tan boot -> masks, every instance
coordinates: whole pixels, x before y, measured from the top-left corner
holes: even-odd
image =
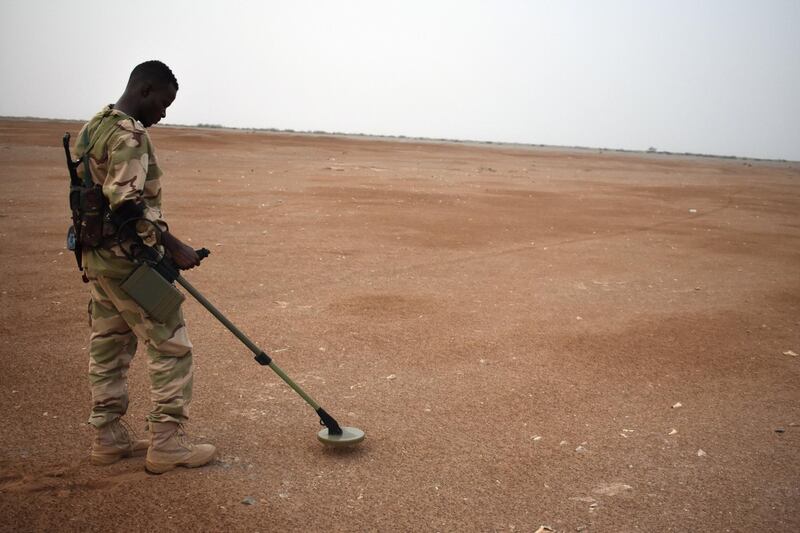
[[[198,467],[209,463],[214,457],[216,449],[213,445],[207,444],[191,445],[182,426],[173,422],[151,422],[150,427],[152,438],[151,445],[147,452],[146,469],[149,473],[160,474],[173,469],[178,466],[191,467]]]
[[[119,418],[97,429],[91,450],[90,459],[91,463],[97,465],[105,465],[112,464],[125,457],[138,456],[144,455],[149,445],[149,439],[138,439],[135,433],[126,422]]]

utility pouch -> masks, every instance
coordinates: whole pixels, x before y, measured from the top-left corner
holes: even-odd
[[[79,192],[80,200],[80,231],[78,232],[81,245],[89,248],[93,248],[100,245],[103,237],[103,221],[105,213],[105,206],[106,200],[99,185],[95,185],[91,187],[82,187]],[[71,192],[71,202],[72,200],[72,190]]]
[[[67,231],[66,244],[68,250],[75,252],[78,250],[78,242],[74,226],[69,226]],[[78,258],[79,262],[79,267],[82,267],[81,263],[80,258]]]
[[[177,310],[185,299],[183,294],[154,269],[149,265],[143,262],[119,285],[121,289],[128,295],[150,316],[157,321],[163,323]]]

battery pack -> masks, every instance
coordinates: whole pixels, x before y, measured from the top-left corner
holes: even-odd
[[[177,310],[185,299],[184,295],[149,265],[141,264],[120,284],[120,288],[128,295],[151,317],[161,323],[166,322],[169,316]]]

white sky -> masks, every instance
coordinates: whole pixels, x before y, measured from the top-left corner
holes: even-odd
[[[800,160],[800,0],[609,0],[515,1],[511,0],[293,1],[113,1],[0,0],[0,115],[85,119],[121,94],[132,66],[147,59],[161,59],[173,68],[181,88],[165,122],[430,137],[647,150],[651,146],[672,151]]]

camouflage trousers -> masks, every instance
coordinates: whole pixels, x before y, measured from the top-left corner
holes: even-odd
[[[89,305],[91,332],[89,347],[89,378],[92,395],[92,408],[89,423],[99,428],[126,413],[128,405],[127,373],[140,339],[145,345],[149,359],[148,364],[153,408],[147,418],[151,422],[172,422],[184,423],[188,417],[188,406],[191,400],[193,372],[192,363],[192,348],[180,308],[162,324],[153,320],[119,288],[121,280],[100,276],[90,276],[91,299]]]

